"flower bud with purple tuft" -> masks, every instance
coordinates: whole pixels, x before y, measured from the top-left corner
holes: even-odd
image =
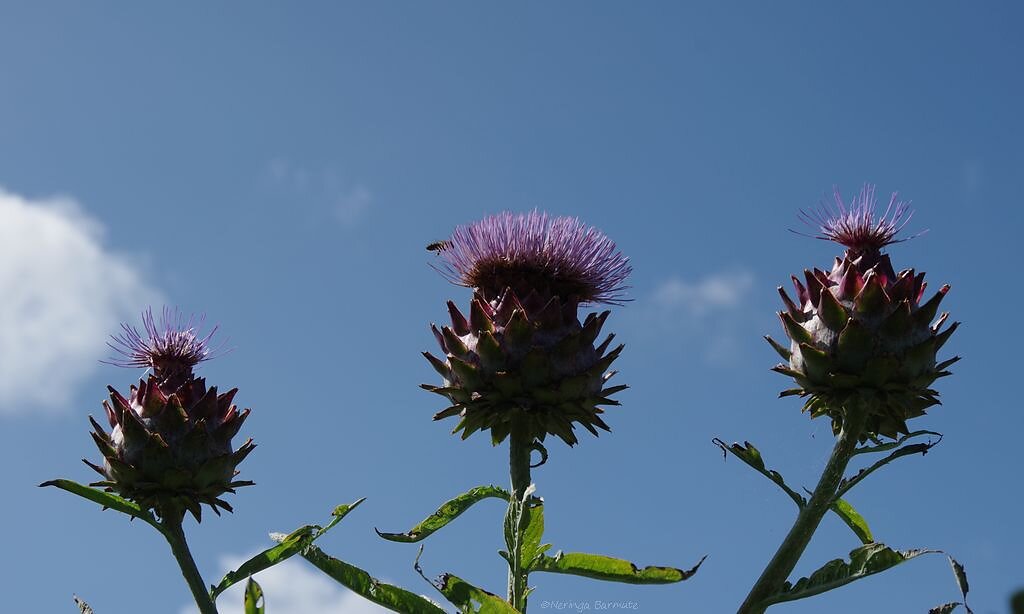
[[[543,441],[547,434],[556,435],[571,446],[578,442],[573,426],[576,422],[597,436],[597,428],[610,430],[600,416],[602,405],[619,405],[609,397],[627,386],[604,386],[615,372],[607,370],[624,346],[609,349],[614,334],[594,346],[609,312],[589,313],[581,323],[577,311],[581,304],[620,304],[631,267],[610,238],[570,217],[554,218],[536,211],[524,214],[502,213],[458,228],[438,252],[444,263],[439,269],[454,283],[475,289],[467,318],[452,301],[448,303],[451,326],[431,327],[446,359],[423,354],[444,379],[443,386],[422,386],[449,399],[453,405],[433,416],[437,420],[457,415],[461,419],[455,429],[464,439],[479,430],[490,430],[493,443],[501,443],[517,423],[529,438]]]
[[[802,217],[820,231],[819,238],[833,241],[847,247],[843,258],[836,258],[830,271],[804,270],[804,282],[793,276],[797,296],[794,302],[780,285],[779,291],[786,308],[779,315],[790,342],[788,349],[766,336],[767,341],[788,362],[773,369],[794,378],[798,386],[780,394],[809,397],[803,408],[813,417],[829,415],[836,433],[842,427],[845,409],[853,403],[866,409],[869,415],[861,439],[881,435],[893,438],[908,432],[906,420],[923,415],[926,409],[939,403],[937,392],[930,387],[959,357],[939,362],[935,355],[959,325],[954,323],[942,330],[949,314],[937,315],[939,304],[950,287],[944,284],[933,297],[922,303],[926,286],[923,274],[910,269],[895,273],[888,255],[881,252],[885,246],[902,241],[896,237],[910,218],[911,210],[893,194],[883,215],[876,216],[874,186],[865,186],[851,206],[845,205],[837,191],[834,208],[823,207]]]
[[[248,408],[240,413],[232,402],[237,388],[219,395],[216,387],[207,389],[203,378],[194,377],[193,367],[213,355],[209,343],[215,330],[201,337],[191,317],[186,321],[179,312],[165,308],[158,327],[150,309],[143,313],[144,335],[130,325],[123,324],[124,334],[113,338],[111,346],[124,357],[108,361],[119,366],[152,368],[153,372],[137,386],[132,385],[127,399],[110,386],[110,401],[102,403],[112,430],[109,434],[91,417],[93,437],[104,458],[103,466],[84,461],[106,479],[94,484],[115,492],[164,517],[190,512],[197,520],[201,519],[201,504],[207,504],[219,515],[218,507],[231,511],[231,506],[219,497],[251,482],[234,480],[238,464],[256,447],[250,438],[234,451],[231,441],[249,414]]]

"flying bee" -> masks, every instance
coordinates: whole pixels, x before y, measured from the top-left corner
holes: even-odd
[[[439,253],[452,248],[453,244],[450,240],[442,240],[430,244],[426,246],[426,250]]]

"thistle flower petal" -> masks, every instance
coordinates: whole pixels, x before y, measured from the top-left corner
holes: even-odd
[[[488,300],[493,300],[510,287],[523,298],[532,290],[549,296],[558,296],[564,301],[573,298],[580,303],[620,304],[623,300],[624,283],[631,271],[628,259],[619,252],[614,242],[595,228],[586,226],[574,217],[551,217],[536,210],[527,214],[500,213],[474,223],[457,227],[450,238],[437,252],[445,263],[438,269],[453,283],[480,290]]]
[[[820,204],[818,208],[800,212],[801,219],[819,233],[814,238],[832,241],[845,246],[855,258],[858,254],[876,254],[885,246],[907,240],[914,237],[896,238],[912,218],[913,212],[908,202],[898,200],[898,193],[893,192],[885,211],[879,216],[876,211],[875,185],[865,184],[850,204],[845,204],[837,187],[833,189],[834,205]]]

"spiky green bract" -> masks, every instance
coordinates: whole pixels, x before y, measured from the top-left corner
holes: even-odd
[[[164,519],[189,511],[197,520],[201,520],[201,504],[207,504],[219,515],[218,507],[232,512],[231,506],[219,497],[251,482],[233,480],[238,472],[236,467],[256,446],[250,439],[233,451],[231,441],[249,414],[248,408],[240,413],[232,402],[237,388],[219,395],[215,386],[207,389],[203,378],[193,378],[190,374],[178,388],[169,389],[154,375],[132,387],[128,399],[109,386],[110,401],[102,403],[112,430],[109,434],[91,417],[93,439],[104,458],[102,466],[84,461],[106,479],[94,484],[132,500],[147,509],[152,509]]]
[[[463,440],[479,430],[490,430],[493,443],[498,444],[508,436],[514,422],[525,426],[529,440],[543,440],[547,434],[555,435],[571,446],[578,442],[574,429],[575,422],[597,436],[597,429],[610,430],[600,416],[603,406],[620,404],[609,397],[627,386],[604,386],[615,372],[607,370],[622,350],[622,344],[608,351],[614,335],[609,335],[598,346],[594,344],[609,313],[590,313],[581,324],[577,317],[577,301],[563,302],[558,297],[544,296],[533,291],[521,298],[510,288],[490,303],[479,291],[472,298],[469,319],[452,302],[448,303],[452,325],[432,329],[446,359],[442,360],[429,353],[423,354],[445,380],[442,386],[422,385],[426,389],[446,397],[453,404],[434,416],[435,421],[458,415],[459,421],[453,432],[461,432]]]
[[[855,402],[866,408],[870,415],[860,440],[877,435],[893,438],[908,433],[907,420],[923,415],[926,409],[939,403],[938,394],[931,386],[936,379],[950,373],[945,369],[960,358],[938,361],[937,353],[959,324],[954,323],[942,330],[949,314],[937,316],[939,304],[950,287],[945,284],[934,296],[922,303],[925,290],[924,274],[910,269],[895,273],[888,256],[873,249],[849,249],[843,259],[837,257],[830,273],[821,270],[805,271],[805,283],[793,277],[798,300],[794,302],[780,286],[778,290],[787,309],[778,313],[790,342],[788,350],[767,336],[769,342],[788,363],[775,366],[776,371],[793,377],[798,387],[781,392],[782,396],[797,394],[808,398],[803,408],[813,417],[829,415],[836,433],[842,427],[844,408]]]

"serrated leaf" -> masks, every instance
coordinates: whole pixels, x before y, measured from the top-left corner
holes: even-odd
[[[102,506],[142,520],[163,532],[163,528],[151,514],[133,502],[108,492],[95,488],[83,485],[70,480],[61,479],[44,482],[38,486],[42,487],[53,486],[89,500]]]
[[[876,444],[868,446],[867,445],[856,448],[852,455],[868,453],[876,453],[890,450],[898,447],[910,439],[925,435],[930,435],[938,437],[941,441],[942,435],[941,433],[925,430],[918,430],[902,436],[895,441],[882,443],[875,439]]]
[[[229,587],[246,578],[286,560],[291,557],[309,547],[313,542],[332,528],[366,499],[361,499],[351,504],[338,505],[332,512],[332,519],[328,524],[322,527],[318,525],[306,525],[281,538],[278,544],[259,553],[243,563],[235,570],[228,572],[217,586],[212,588],[211,596],[214,600]]]
[[[501,488],[491,485],[474,488],[449,500],[440,506],[438,510],[408,531],[404,533],[388,533],[377,530],[377,534],[386,540],[407,543],[414,543],[422,540],[448,524],[476,503],[487,498],[499,498],[507,501],[509,497],[508,492]]]
[[[524,518],[525,526],[523,530],[521,556],[522,564],[528,568],[532,561],[549,548],[551,544],[541,545],[544,529],[543,504],[527,505],[524,511]]]
[[[866,521],[849,503],[842,499],[838,499],[831,505],[831,510],[839,516],[844,522],[857,536],[863,544],[869,544],[874,542],[872,534]]]
[[[836,494],[837,498],[841,497],[855,485],[872,473],[883,466],[899,458],[914,454],[925,454],[932,448],[940,443],[943,435],[929,431],[918,431],[893,443],[898,446],[907,441],[910,437],[924,434],[937,435],[938,439],[933,442],[911,444],[898,447],[888,455],[866,468],[861,470],[854,476],[841,482]],[[894,449],[890,444],[882,444],[873,448]],[[879,449],[874,451],[883,451]]]
[[[758,449],[749,442],[742,444],[736,443],[729,445],[720,439],[716,438],[712,440],[723,452],[732,454],[777,485],[795,502],[800,509],[806,505],[806,499],[786,484],[782,476],[777,471],[766,469],[763,459]]]
[[[211,591],[211,597],[215,599],[228,588],[241,581],[257,573],[284,561],[310,546],[318,535],[321,528],[317,525],[306,525],[283,537],[281,543],[265,550],[252,557],[243,563],[235,570],[228,572],[217,586],[213,587]]]
[[[461,614],[519,614],[517,610],[502,598],[494,594],[479,588],[452,574],[443,574],[434,585],[451,603],[458,607]]]
[[[967,594],[969,591],[969,584],[964,566],[951,556],[947,555],[950,564],[959,589],[963,598],[962,604],[968,614],[974,614],[967,603]]]
[[[962,604],[958,602],[952,602],[943,604],[930,609],[927,614],[949,614],[954,611]]]
[[[787,582],[780,592],[762,601],[758,606],[765,607],[774,604],[806,598],[840,587],[865,577],[879,573],[923,554],[939,552],[934,550],[918,550],[896,551],[883,544],[875,543],[862,546],[850,552],[850,562],[840,559],[830,561],[807,577],[801,578],[794,584]]]
[[[260,586],[254,579],[250,577],[246,585],[244,595],[244,614],[264,614],[265,609],[263,592]]]
[[[599,580],[635,584],[665,584],[683,581],[693,576],[707,557],[703,558],[689,571],[671,567],[651,566],[640,568],[628,561],[607,556],[583,553],[558,553],[554,556],[540,555],[529,568],[530,572],[544,572],[568,574],[587,577]]]
[[[310,545],[301,556],[339,583],[368,600],[390,610],[407,614],[445,614],[443,610],[426,598],[399,587],[381,582],[362,569],[328,555],[315,545]]]

